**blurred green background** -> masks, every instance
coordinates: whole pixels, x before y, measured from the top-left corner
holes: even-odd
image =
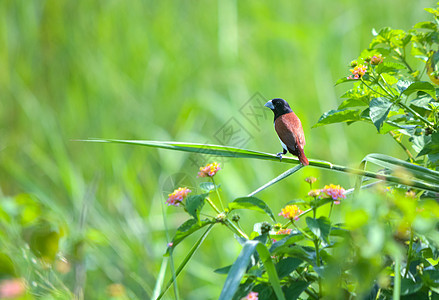
[[[404,154],[388,135],[378,135],[372,126],[358,123],[348,126],[334,125],[311,129],[323,112],[337,107],[342,90],[334,87],[335,80],[348,74],[348,65],[370,41],[372,28],[390,27],[408,29],[417,22],[431,19],[422,8],[436,5],[431,1],[396,0],[344,1],[288,1],[274,2],[222,0],[217,2],[185,1],[7,1],[0,1],[0,164],[1,222],[0,240],[3,252],[12,259],[15,276],[23,277],[33,283],[30,287],[37,294],[65,296],[84,285],[85,299],[117,297],[121,283],[128,298],[151,298],[167,242],[161,204],[179,179],[193,188],[203,180],[195,178],[199,166],[215,158],[170,151],[122,145],[96,144],[71,141],[90,137],[214,143],[222,143],[272,153],[280,152],[280,146],[272,125],[272,112],[260,110],[262,102],[277,97],[286,99],[301,119],[307,140],[305,151],[308,157],[356,167],[366,154],[377,152],[404,158]],[[177,282],[182,299],[217,299],[225,276],[212,273],[214,269],[233,263],[241,247],[225,229],[216,228]],[[230,159],[221,163],[223,168],[217,176],[227,200],[245,195],[288,168],[284,165],[261,161]],[[276,212],[289,200],[303,196],[309,187],[302,179],[310,175],[318,177],[320,185],[335,183],[350,188],[353,178],[308,167],[260,195]],[[67,267],[64,271],[33,262],[30,256],[55,232],[47,254],[54,266],[65,258]],[[170,235],[188,217],[179,208],[166,208],[166,224]],[[182,243],[175,252],[177,265],[196,239],[197,235]],[[242,213],[248,224],[267,219],[263,215]],[[225,131],[238,130],[238,139],[227,137]],[[253,107],[260,117],[245,115]],[[35,238],[34,231],[43,232],[44,239]]]

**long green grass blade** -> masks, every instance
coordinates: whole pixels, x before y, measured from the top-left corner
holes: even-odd
[[[90,139],[88,140],[80,140],[78,141],[108,143],[115,143],[136,145],[190,152],[226,157],[245,158],[252,158],[280,162],[279,158],[275,154],[271,154],[258,151],[250,150],[234,147],[215,145],[191,143],[134,140],[99,139]],[[357,169],[343,166],[335,165],[329,162],[318,160],[309,159],[309,165],[314,167],[363,176],[383,180],[433,192],[439,192],[439,186],[434,178],[425,177],[424,181],[413,179],[409,180],[395,176],[380,174],[374,172]],[[300,164],[296,158],[284,157],[281,163]]]
[[[184,268],[193,256],[213,227],[214,224],[211,224],[203,234],[194,245],[189,252],[180,265],[176,271],[174,276],[173,277],[167,284],[161,293],[156,299],[157,300],[161,299],[163,296],[173,283],[174,281],[180,274]]]
[[[246,196],[249,197],[253,196],[256,194],[280,181],[293,174],[299,170],[304,166],[300,164],[292,168],[281,174],[277,177],[270,181],[264,185],[260,187],[248,195]]]
[[[277,299],[281,300],[285,300],[285,298],[283,292],[281,288],[280,281],[274,264],[271,258],[271,255],[269,251],[265,245],[261,243],[258,243],[257,248],[257,250],[262,261],[269,278],[272,287],[275,292]]]
[[[269,280],[278,299],[285,300],[285,298],[281,288],[277,272],[271,258],[271,256],[266,246],[259,241],[255,240],[247,240],[244,244],[241,252],[231,268],[225,282],[219,300],[228,300],[232,299],[238,289],[240,282],[246,271],[246,269],[255,250],[257,250],[269,277]]]
[[[366,156],[363,161],[367,161],[383,167],[394,171],[400,168],[404,169],[413,175],[417,178],[437,184],[439,184],[439,172],[417,165],[386,155],[373,153]]]
[[[167,264],[168,266],[168,261],[169,257],[164,257],[162,261],[162,262],[159,273],[157,277],[156,283],[154,289],[152,296],[152,299],[157,299],[160,293],[161,287],[163,283],[166,272]]]

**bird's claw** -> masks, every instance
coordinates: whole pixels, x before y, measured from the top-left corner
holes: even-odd
[[[283,153],[281,152],[277,153],[276,155],[280,160],[281,162],[282,160]]]

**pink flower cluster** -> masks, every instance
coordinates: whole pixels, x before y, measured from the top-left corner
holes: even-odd
[[[247,296],[241,299],[242,300],[258,300],[258,293],[256,292],[250,292]]]
[[[213,163],[205,165],[207,166],[201,167],[200,167],[197,178],[198,177],[212,177],[221,169],[220,165],[216,162]]]
[[[179,206],[180,204],[184,199],[187,195],[187,194],[191,192],[192,191],[187,188],[185,188],[179,187],[178,189],[174,190],[174,192],[168,195],[168,198],[166,202],[168,205]]]
[[[348,76],[347,79],[359,79],[366,74],[367,70],[367,66],[363,65],[358,65],[354,67],[356,68],[350,70],[352,73],[352,75]]]
[[[340,199],[344,199],[347,197],[344,195],[345,191],[346,190],[339,185],[329,184],[331,185],[325,185],[325,187],[320,191],[323,193],[327,196],[332,198],[334,201],[335,199],[334,204],[340,204]]]

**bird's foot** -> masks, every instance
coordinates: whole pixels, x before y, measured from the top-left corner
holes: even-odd
[[[280,160],[281,162],[282,160],[283,153],[281,152],[277,153],[276,155]]]

